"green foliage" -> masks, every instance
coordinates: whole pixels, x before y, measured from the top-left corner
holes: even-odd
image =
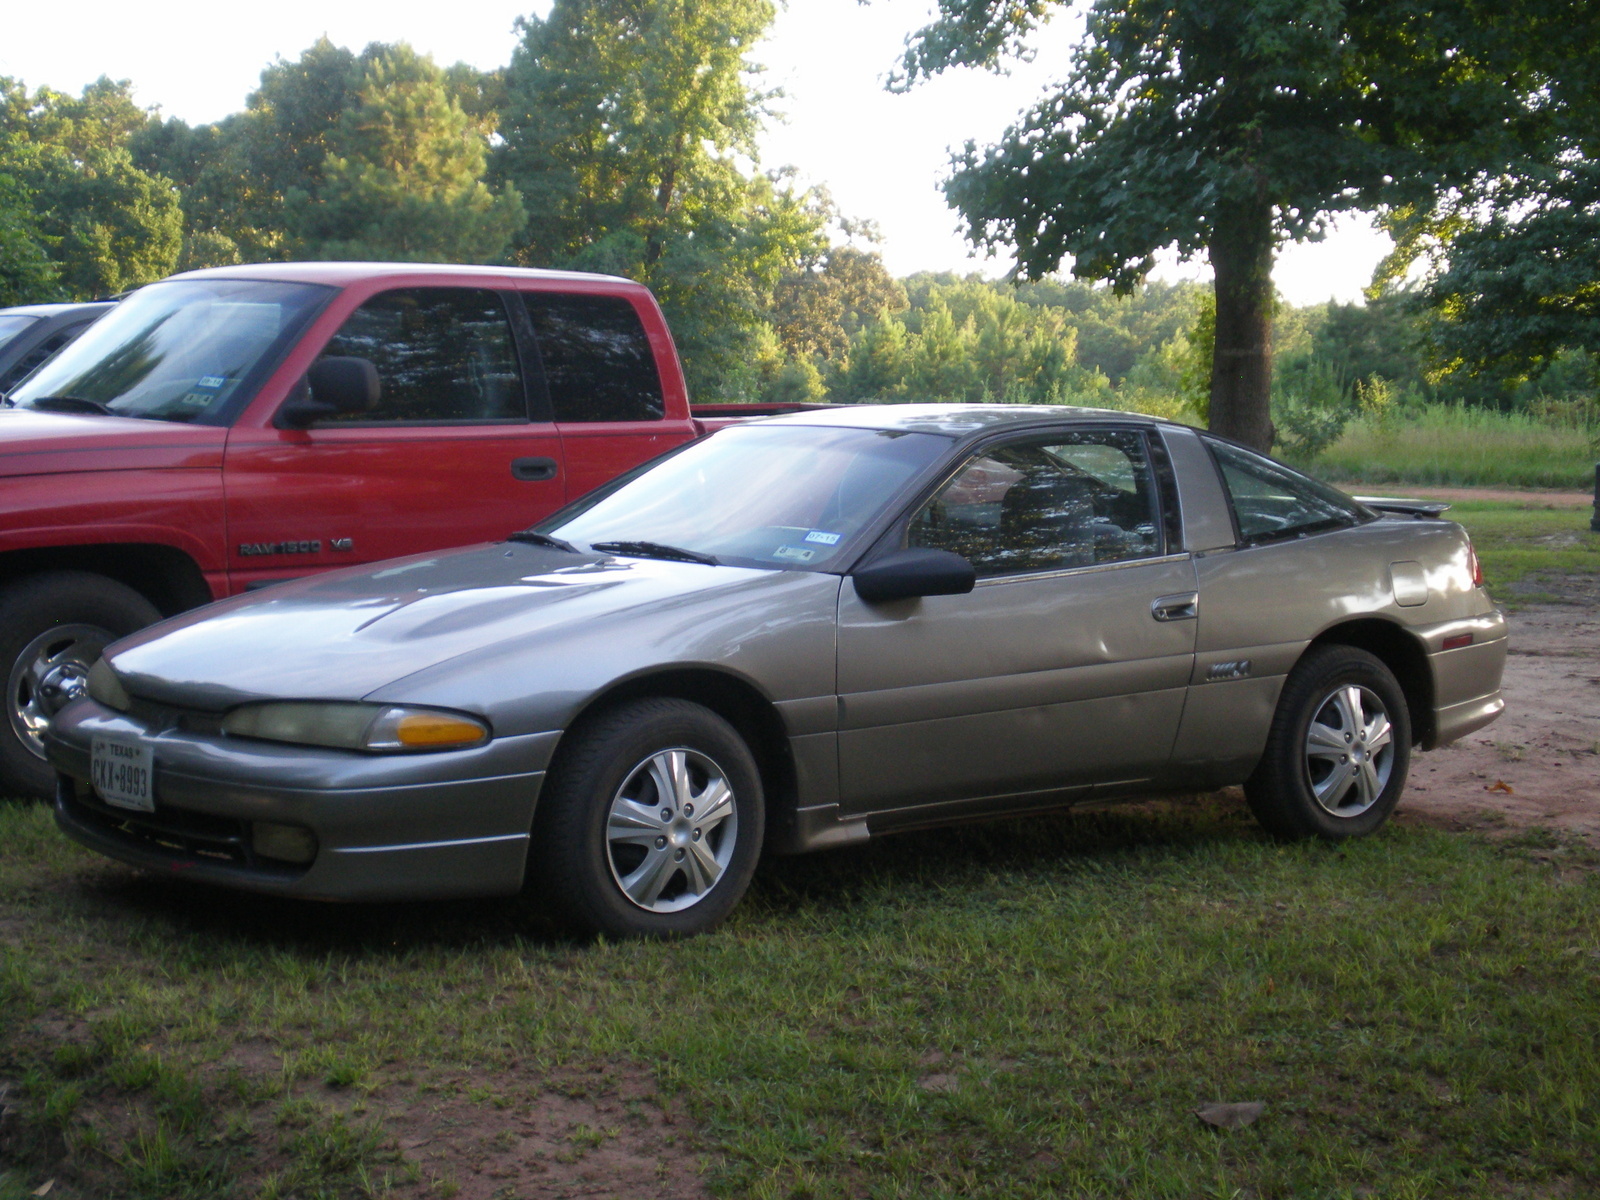
[[[59,269],[52,261],[31,202],[32,196],[12,175],[0,174],[0,307],[42,302],[56,298]]]
[[[1186,258],[1205,253],[1216,271],[1218,302],[1211,386],[1213,426],[1254,442],[1271,442],[1268,404],[1272,249],[1282,241],[1320,238],[1332,213],[1376,207],[1425,182],[1436,187],[1464,177],[1523,106],[1536,81],[1502,78],[1501,63],[1463,52],[1463,31],[1452,13],[1435,14],[1405,0],[1095,0],[1062,84],[984,152],[969,142],[944,190],[977,245],[1014,248],[1021,272],[1036,278],[1070,261],[1073,274],[1132,290],[1166,247]],[[995,4],[992,0],[940,0],[937,20],[915,36],[904,62],[908,80],[963,63],[994,66],[1064,3]]]
[[[770,95],[757,89],[747,55],[770,25],[775,11],[769,0],[670,0],[645,6],[633,0],[557,0],[547,16],[521,20],[522,39],[508,68],[494,171],[522,193],[530,216],[515,253],[523,264],[607,271],[638,279],[653,287],[675,330],[692,391],[702,399],[754,398],[773,371],[760,360],[776,286],[824,251],[822,228],[831,215],[824,199],[797,194],[785,180],[747,173]]]
[[[1435,318],[1424,326],[1433,367],[1440,378],[1510,384],[1541,375],[1566,351],[1600,349],[1600,51],[1600,10],[1582,0],[1480,0],[1464,3],[1464,37],[1476,39],[1475,53],[1496,56],[1506,73],[1535,79],[1530,103],[1502,154],[1456,188],[1432,193],[1393,208],[1386,221],[1398,247],[1383,269],[1383,282],[1391,287],[1420,259],[1429,266],[1426,284],[1413,303]]]
[[[487,164],[487,141],[454,92],[442,70],[406,45],[371,45],[352,66],[350,93],[332,125],[324,133],[325,152],[315,179],[283,193],[287,251],[298,257],[363,260],[381,259],[484,263],[500,258],[526,217],[514,188],[493,192],[482,180]]]
[[[1600,443],[1600,419],[1588,424],[1577,405],[1564,422],[1526,413],[1501,413],[1491,409],[1433,403],[1393,410],[1385,421],[1364,415],[1352,416],[1341,438],[1317,457],[1313,467],[1324,478],[1429,485],[1462,485],[1583,489],[1592,487]]]
[[[0,77],[0,245],[6,250],[0,268],[0,287],[16,301],[65,298],[90,299],[111,295],[171,273],[181,250],[181,210],[169,180],[138,168],[128,146],[130,137],[148,118],[131,100],[128,83],[99,79],[76,98],[43,87],[32,94],[18,81]]]
[[[1028,403],[1064,403],[1106,387],[1104,378],[1078,364],[1075,353],[1076,329],[1065,311],[1049,305],[1024,303],[1010,287],[973,279],[960,280],[947,276],[915,276],[905,282],[910,305],[902,315],[883,310],[851,340],[847,361],[834,369],[830,398],[846,402],[949,401]]]

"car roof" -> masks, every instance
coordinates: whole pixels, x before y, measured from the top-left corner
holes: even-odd
[[[113,302],[100,301],[77,303],[47,303],[0,308],[0,316],[24,316],[43,318],[100,310],[107,310],[114,306]]]
[[[999,405],[935,403],[919,404],[844,405],[767,418],[762,423],[835,426],[940,434],[960,439],[1013,428],[1100,423],[1109,420],[1150,426],[1175,424],[1162,418],[1139,413],[1088,407],[1019,404]]]
[[[168,279],[229,279],[310,283],[341,287],[358,282],[388,278],[421,279],[440,277],[467,277],[482,281],[523,282],[537,281],[602,283],[615,287],[639,288],[643,286],[620,277],[578,272],[524,268],[424,263],[380,262],[352,262],[301,262],[259,263],[201,269],[174,275]]]

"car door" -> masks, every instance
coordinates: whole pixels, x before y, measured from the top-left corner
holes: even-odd
[[[559,433],[530,402],[521,349],[505,297],[493,290],[463,287],[407,287],[377,293],[354,310],[323,349],[323,355],[363,357],[376,366],[381,394],[368,411],[333,414],[305,430],[269,428],[230,438],[225,468],[233,589],[312,571],[498,538],[528,526],[563,504],[566,494]]]
[[[562,440],[567,476],[568,499],[576,499],[632,467],[696,436],[685,398],[673,406],[682,416],[670,418],[655,346],[638,309],[625,296],[563,292],[529,291],[522,293],[554,419]],[[659,340],[670,350],[671,341],[657,314],[651,313]]]
[[[847,582],[841,596],[839,651],[841,809],[845,814],[946,815],[968,804],[978,809],[1018,808],[1154,778],[1167,763],[1183,706],[1194,650],[1195,569],[1164,518],[1175,498],[1158,481],[1145,431],[1109,426],[1015,437],[981,448],[904,525],[903,544],[951,550],[971,560],[979,577],[972,593],[874,605],[863,603]]]

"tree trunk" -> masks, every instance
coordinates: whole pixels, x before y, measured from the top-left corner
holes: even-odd
[[[1270,204],[1261,201],[1240,206],[1217,217],[1209,250],[1214,276],[1216,312],[1214,352],[1210,387],[1209,429],[1266,453],[1276,439],[1270,409],[1274,293],[1271,277],[1274,247]]]

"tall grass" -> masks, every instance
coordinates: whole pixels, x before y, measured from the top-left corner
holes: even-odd
[[[1600,458],[1600,427],[1575,421],[1557,421],[1525,414],[1435,404],[1408,411],[1389,411],[1378,416],[1364,415],[1351,421],[1339,441],[1316,458],[1312,469],[1327,478],[1376,483],[1567,488],[1581,489],[1592,485],[1596,460]]]

